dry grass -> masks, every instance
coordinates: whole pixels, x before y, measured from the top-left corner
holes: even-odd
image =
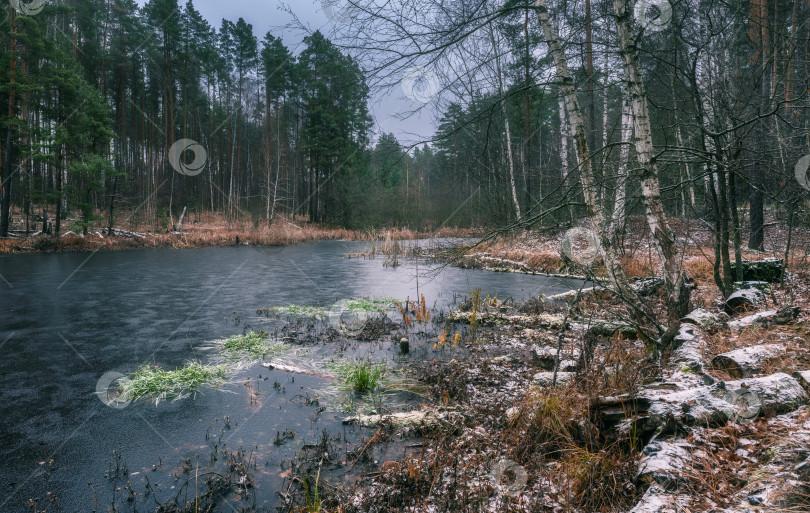
[[[559,269],[562,263],[559,254],[553,252],[546,249],[547,250],[534,252],[527,257],[527,264],[531,267],[537,269]]]
[[[593,451],[582,448],[572,448],[566,453],[566,457],[560,467],[568,487],[569,504],[576,511],[630,511],[637,499],[637,490],[633,482],[635,466],[634,458],[622,451],[615,445]]]
[[[635,488],[632,484],[635,466],[633,453],[623,449],[620,443],[603,444],[588,431],[587,409],[582,409],[583,397],[572,389],[558,388],[554,389],[530,390],[519,407],[519,413],[508,431],[506,440],[512,445],[512,453],[525,462],[530,474],[536,474],[535,480],[539,480],[541,476],[558,485],[556,500],[574,511],[627,511],[635,501]]]
[[[519,264],[535,272],[558,273],[562,269],[563,263],[560,253],[561,242],[564,232],[551,234],[531,232],[501,237],[476,246],[468,253],[481,255]],[[714,251],[712,235],[704,226],[695,220],[678,219],[672,218],[672,227],[677,234],[681,251],[684,257],[683,266],[688,275],[699,284],[707,283],[713,285],[713,267]],[[627,235],[623,241],[624,251],[620,258],[626,275],[631,278],[661,276],[662,266],[643,217],[633,217],[628,220]],[[794,250],[790,253],[791,270],[800,269],[810,261],[810,255],[806,248],[810,247],[810,237],[794,232]],[[743,259],[758,260],[770,257],[783,257],[783,239],[776,234],[766,244],[766,251],[761,253],[743,252]],[[601,259],[597,259],[594,271],[597,275],[605,275]],[[493,262],[482,261],[484,267]]]
[[[654,276],[659,274],[657,268],[652,266],[649,258],[645,257],[644,255],[636,254],[637,255],[621,257],[620,261],[626,275],[631,278],[640,278]]]
[[[579,398],[574,394],[552,389],[535,389],[529,391],[520,405],[518,414],[513,422],[511,439],[515,441],[515,451],[521,455],[543,455],[547,457],[558,456],[577,444],[578,432],[576,420],[584,415]]]
[[[632,397],[636,395],[642,385],[651,380],[656,371],[656,366],[648,359],[649,351],[636,340],[623,339],[618,334],[613,336],[610,340],[598,345],[594,360],[599,363],[589,366],[583,370],[577,380],[577,388],[585,397],[598,397],[627,395]]]
[[[702,256],[690,256],[684,259],[683,267],[689,277],[697,281],[702,282],[709,282],[713,280],[713,261],[701,255]]]

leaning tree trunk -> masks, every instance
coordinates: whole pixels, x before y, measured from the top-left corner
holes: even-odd
[[[668,288],[667,301],[667,312],[670,323],[675,324],[689,311],[689,291],[684,282],[684,276],[680,264],[679,252],[676,245],[674,233],[670,230],[661,199],[658,172],[653,153],[652,135],[647,103],[635,42],[630,26],[630,20],[626,5],[626,0],[614,0],[614,4],[621,54],[624,64],[633,111],[635,130],[635,145],[639,166],[642,171],[641,178],[641,189],[645,202],[648,225],[654,237],[658,251],[664,267],[664,273]]]
[[[535,4],[542,29],[553,58],[556,70],[573,134],[577,156],[581,171],[580,175],[589,216],[594,231],[598,234],[605,266],[616,293],[630,308],[635,318],[641,322],[655,321],[655,317],[647,304],[629,287],[613,243],[608,236],[607,224],[598,197],[588,146],[586,129],[573,81],[568,66],[566,57],[556,31],[551,22],[544,0],[536,0]]]

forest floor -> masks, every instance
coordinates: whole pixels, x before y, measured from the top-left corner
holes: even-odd
[[[621,320],[606,313],[621,308],[607,294],[590,295],[563,332],[557,386],[551,384],[565,305],[558,303],[531,303],[520,307],[486,304],[479,310],[477,337],[461,337],[467,354],[448,361],[427,362],[421,370],[421,378],[431,387],[432,403],[421,410],[430,421],[406,428],[385,420],[371,444],[421,435],[419,447],[400,459],[383,463],[348,489],[336,489],[327,502],[336,511],[552,511],[679,512],[808,511],[810,501],[810,413],[807,383],[790,375],[810,369],[806,323],[808,297],[800,297],[801,315],[783,325],[753,322],[742,328],[733,321],[749,318],[752,312],[739,314],[706,330],[690,323],[682,332],[682,347],[655,359],[640,340],[595,329],[603,320]],[[712,365],[714,356],[735,349],[767,344],[778,344],[784,349],[740,377]],[[767,307],[798,303],[789,291],[809,284],[808,272],[790,276],[787,287],[773,287]],[[755,401],[741,402],[733,394],[748,387],[758,395]],[[722,308],[714,303],[709,310],[721,319]],[[454,318],[470,320],[470,310]]]
[[[691,228],[689,237],[678,234],[685,247],[685,265],[694,280],[693,315],[684,320],[673,347],[655,355],[628,324],[627,308],[605,289],[584,290],[578,301],[571,294],[510,305],[493,298],[470,298],[446,318],[436,346],[454,347],[453,358],[438,358],[413,364],[419,380],[430,388],[430,398],[408,416],[386,415],[352,419],[379,428],[363,449],[409,440],[401,457],[386,461],[365,458],[367,465],[351,486],[332,486],[322,480],[317,511],[365,512],[418,511],[632,512],[636,513],[810,511],[810,346],[807,323],[810,304],[810,267],[807,263],[808,234],[793,232],[795,247],[784,283],[757,284],[765,290],[757,305],[729,312],[712,279],[709,233]],[[562,233],[543,237],[525,235],[480,245],[456,260],[462,265],[514,272],[559,272],[562,261],[557,250]],[[637,252],[624,257],[631,275],[649,279],[660,273],[642,235],[626,244]],[[752,259],[779,256],[784,250],[785,232],[772,227],[767,252],[745,253]],[[311,477],[325,464],[322,458],[300,462],[299,491],[315,484]],[[643,291],[644,299],[660,315],[665,307],[662,286]],[[288,493],[290,511],[312,511],[311,495]],[[740,367],[722,363],[735,357]]]
[[[290,220],[280,217],[269,227],[262,223],[229,220],[224,216],[207,214],[198,220],[187,219],[180,231],[160,230],[143,230],[140,226],[116,225],[111,236],[105,228],[91,228],[86,235],[64,228],[61,236],[56,238],[38,231],[26,233],[21,216],[13,216],[19,221],[12,224],[13,236],[6,239],[0,239],[0,254],[43,252],[67,252],[108,251],[147,248],[185,248],[242,246],[273,246],[294,244],[319,240],[403,240],[424,238],[471,237],[480,234],[481,230],[447,227],[432,231],[423,231],[400,228],[372,230],[351,230],[312,224],[297,220]],[[71,224],[67,221],[63,226]]]

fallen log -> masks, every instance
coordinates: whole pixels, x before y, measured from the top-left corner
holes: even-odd
[[[627,420],[637,416],[647,414],[651,405],[650,399],[643,397],[632,397],[626,394],[620,396],[600,397],[590,400],[589,409],[592,421],[604,428],[609,429]]]
[[[511,315],[498,312],[477,312],[473,319],[473,312],[468,312],[456,310],[448,314],[447,320],[451,322],[470,324],[474,321],[477,326],[494,326],[504,324],[537,327],[555,330],[562,328],[563,317],[549,314],[531,315]]]
[[[701,308],[698,308],[689,313],[682,320],[682,322],[697,326],[709,332],[715,332],[721,329],[726,323],[727,317],[727,313],[715,314]]]
[[[694,373],[702,372],[703,368],[703,355],[705,351],[705,342],[698,326],[687,324],[681,324],[678,333],[673,340],[675,349],[672,354],[672,362],[678,366],[678,370],[688,370]]]
[[[720,426],[731,420],[751,420],[757,416],[779,414],[789,412],[808,402],[808,393],[796,379],[784,373],[777,373],[769,376],[725,382],[663,394],[656,390],[642,392],[650,403],[646,428],[655,430],[666,421],[667,416],[672,415],[679,422],[686,425],[697,425]]]
[[[298,374],[310,375],[328,379],[336,379],[338,378],[337,374],[316,369],[306,368],[285,363],[275,362],[262,362],[260,365],[269,369],[270,370],[276,370]]]
[[[783,345],[777,344],[763,344],[739,349],[717,355],[713,358],[711,363],[713,368],[725,371],[734,378],[740,378],[750,376],[761,371],[764,363],[768,360],[779,356],[785,353],[786,349]]]
[[[666,282],[664,278],[656,277],[655,278],[643,279],[631,284],[631,288],[640,296],[644,297],[652,295],[662,288],[663,288]]]
[[[594,287],[588,287],[580,290],[574,289],[561,293],[549,296],[543,297],[543,301],[557,301],[573,299],[578,295],[576,294],[586,295],[594,292],[597,289]]]
[[[693,448],[688,441],[680,437],[666,441],[654,439],[681,430],[679,423],[705,427],[718,426],[730,420],[738,422],[752,420],[760,415],[771,415],[790,412],[809,401],[808,392],[799,384],[801,380],[781,373],[770,376],[733,381],[666,394],[649,396],[650,404],[646,417],[623,423],[622,428],[632,429],[642,442],[653,429],[656,436],[645,446],[636,476],[639,485],[648,484],[648,489],[630,513],[679,513],[687,511],[692,498],[687,483],[696,477],[690,466]],[[736,494],[744,500],[739,507],[723,510],[731,513],[753,511],[749,506],[785,507],[780,490],[801,484],[804,462],[796,466],[790,450],[772,451],[778,456],[759,469],[757,479],[751,481],[751,486]],[[773,465],[783,455],[783,459],[791,465]],[[806,381],[810,376],[810,371],[801,371],[800,376]],[[791,467],[795,468],[795,472],[784,472]],[[762,470],[766,470],[769,475],[762,475]]]
[[[554,372],[550,371],[543,371],[535,374],[533,378],[533,383],[544,387],[551,386],[554,378]],[[556,385],[558,386],[566,384],[569,381],[575,376],[574,372],[559,371],[557,374]]]
[[[783,325],[789,324],[795,321],[801,311],[800,307],[794,306],[786,306],[778,309],[776,316],[770,320],[770,324]]]
[[[725,300],[725,309],[727,313],[732,314],[755,309],[764,299],[764,294],[758,289],[752,288],[735,291]]]
[[[748,281],[765,281],[771,283],[776,282],[780,280],[784,269],[784,259],[769,258],[759,261],[753,261],[745,260],[741,261],[743,280]],[[737,268],[737,262],[731,262],[731,274],[735,276]]]
[[[732,331],[741,332],[755,323],[764,327],[772,325],[783,325],[792,323],[796,318],[800,311],[800,307],[787,306],[776,310],[768,310],[756,313],[735,321],[729,322],[728,326]]]
[[[646,491],[641,499],[629,513],[682,513],[690,510],[684,509],[689,506],[692,499],[690,495],[686,494],[672,495],[659,485],[653,484]]]
[[[646,483],[657,483],[663,490],[674,491],[681,487],[685,479],[681,475],[686,469],[691,459],[690,452],[693,448],[687,441],[681,439],[673,441],[654,441],[644,447],[642,456],[636,476],[636,480]]]
[[[729,329],[733,332],[740,333],[749,327],[756,323],[762,326],[766,326],[769,320],[776,317],[778,311],[774,310],[765,310],[728,323]]]
[[[638,338],[638,330],[633,326],[629,324],[605,321],[598,321],[589,324],[581,323],[572,323],[572,327],[580,326],[584,328],[587,334],[606,337],[611,337],[617,334],[624,339],[633,339]]]
[[[347,417],[343,420],[343,424],[354,424],[366,427],[375,427],[385,423],[389,423],[394,427],[430,427],[438,425],[441,419],[437,413],[429,410],[414,410],[414,411],[380,415],[359,415]]]
[[[763,281],[742,281],[738,282],[734,282],[732,285],[734,291],[746,289],[755,288],[761,291],[766,295],[771,293],[771,287],[769,282]]]

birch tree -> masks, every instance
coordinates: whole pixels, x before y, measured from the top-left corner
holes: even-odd
[[[689,290],[685,283],[679,254],[674,233],[670,228],[661,199],[658,171],[653,151],[652,130],[648,110],[647,99],[642,79],[635,38],[632,32],[629,13],[625,0],[614,0],[613,4],[619,41],[619,51],[622,58],[633,115],[636,156],[641,172],[640,178],[642,194],[645,202],[647,223],[652,234],[663,266],[667,287],[667,312],[670,323],[677,324],[680,318],[687,314],[690,307]]]
[[[629,286],[616,252],[614,243],[608,235],[607,219],[602,209],[596,192],[598,188],[593,172],[592,161],[589,151],[587,132],[571,74],[568,66],[568,62],[555,28],[552,24],[544,0],[536,0],[535,4],[538,18],[555,65],[557,78],[559,82],[572,131],[584,194],[592,230],[599,238],[603,258],[607,272],[616,292],[629,306],[639,321],[649,321],[655,318],[650,309]]]

